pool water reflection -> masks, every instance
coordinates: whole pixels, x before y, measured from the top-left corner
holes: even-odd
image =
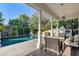
[[[0,43],[0,47],[1,45],[2,47],[14,44],[26,41],[32,40],[34,38],[30,37],[22,36],[24,37],[18,37],[14,38],[16,37],[12,38],[2,38]]]

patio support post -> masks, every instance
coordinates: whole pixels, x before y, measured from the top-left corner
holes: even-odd
[[[52,25],[53,25],[52,21],[53,22],[51,18],[51,36],[52,38],[53,36],[53,26]]]
[[[59,21],[57,19],[57,37],[58,35],[58,29]]]
[[[40,9],[39,14],[38,25],[38,37],[37,48],[40,48],[38,49],[42,48],[42,43],[41,32],[41,23],[42,15],[42,11]]]

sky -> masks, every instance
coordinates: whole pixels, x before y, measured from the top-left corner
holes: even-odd
[[[9,21],[9,19],[13,19],[16,18],[21,14],[25,14],[29,16],[29,17],[33,16],[31,15],[35,13],[33,12],[36,12],[36,10],[29,6],[21,3],[0,3],[0,12],[2,12],[3,16],[4,20],[5,18],[4,24],[7,25]]]

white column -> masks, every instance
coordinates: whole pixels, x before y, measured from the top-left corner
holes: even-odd
[[[58,29],[59,21],[57,19],[57,37],[58,35]]]
[[[52,20],[51,18],[51,37],[53,37],[53,27],[52,24],[53,26]]]
[[[42,47],[42,43],[41,32],[41,21],[42,15],[42,11],[40,9],[39,14],[38,25],[38,37],[37,48],[41,49],[40,48]]]

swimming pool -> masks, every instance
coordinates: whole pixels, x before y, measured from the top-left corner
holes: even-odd
[[[34,38],[26,37],[18,37],[14,38],[5,38],[1,39],[1,45],[2,47],[14,44],[26,41],[32,40]]]

